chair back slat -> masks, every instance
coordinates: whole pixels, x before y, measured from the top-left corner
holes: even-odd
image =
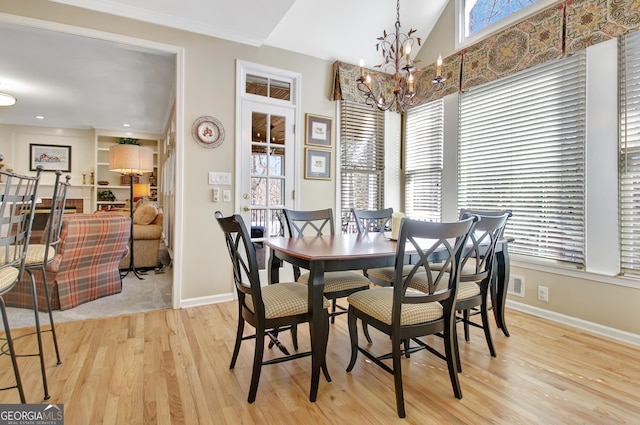
[[[334,224],[332,208],[320,210],[304,211],[285,209],[283,211],[289,232],[290,237],[315,236],[320,236],[328,232],[330,235],[334,235]]]
[[[491,277],[495,259],[495,253],[497,244],[503,235],[508,219],[511,215],[511,211],[493,211],[493,212],[477,210],[462,210],[460,214],[461,219],[475,216],[479,219],[469,237],[469,241],[462,260],[461,269],[464,270],[461,280],[474,281],[481,281]],[[472,273],[468,272],[473,269]]]
[[[60,238],[63,218],[66,206],[68,189],[70,185],[71,176],[67,175],[63,181],[61,177],[62,172],[58,170],[56,173],[52,197],[51,209],[45,230],[45,242],[46,246],[45,253],[45,261],[50,246],[56,249],[60,243]]]
[[[35,176],[26,176],[0,170],[0,176],[4,177],[4,188],[0,195],[0,248],[2,255],[0,267],[17,267],[20,271],[19,276],[22,275],[33,221],[42,167],[38,165]]]
[[[250,235],[241,216],[236,214],[225,218],[222,213],[218,211],[214,214],[217,221],[225,235],[225,240],[233,267],[234,281],[235,285],[241,305],[246,305],[247,301],[253,304],[251,310],[260,317],[264,317],[264,305],[262,299],[260,280],[255,248],[250,238]],[[249,300],[246,299],[249,294]]]
[[[351,212],[354,218],[356,224],[357,232],[361,234],[366,234],[369,232],[380,232],[391,231],[390,224],[393,212],[393,208],[388,208],[380,210],[363,210],[351,208]]]

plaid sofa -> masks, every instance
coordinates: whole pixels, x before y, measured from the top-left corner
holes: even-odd
[[[96,299],[121,292],[122,284],[118,266],[123,256],[128,254],[128,245],[130,230],[129,218],[116,213],[100,213],[96,214],[71,214],[63,218],[60,245],[53,262],[46,267],[52,309],[65,310]],[[31,286],[28,274],[24,273],[22,280],[11,291],[4,295],[6,305],[13,307],[32,308]],[[44,296],[43,280],[40,272],[35,272],[39,310],[46,311],[46,300]]]

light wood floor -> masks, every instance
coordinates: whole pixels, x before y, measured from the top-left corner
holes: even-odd
[[[225,303],[189,309],[156,311],[129,316],[59,324],[57,328],[64,362],[56,367],[50,338],[46,334],[48,375],[52,403],[64,403],[66,425],[107,424],[335,424],[631,424],[640,421],[640,348],[618,343],[513,311],[508,311],[507,317],[512,337],[508,338],[493,328],[498,357],[490,358],[481,330],[473,330],[471,343],[461,342],[463,400],[454,399],[444,362],[425,351],[413,354],[403,365],[407,419],[399,419],[396,414],[392,377],[360,356],[352,373],[345,372],[350,353],[345,315],[331,326],[327,363],[334,382],[327,383],[322,377],[317,402],[308,401],[310,358],[264,367],[255,404],[246,403],[250,378],[253,342],[244,342],[235,371],[228,368],[236,323],[236,303]],[[20,363],[28,403],[43,403],[39,367],[35,358],[20,358]],[[11,382],[12,374],[8,356],[1,356],[0,386]],[[373,346],[387,351],[390,340],[372,329]],[[0,391],[0,403],[18,403],[17,391]],[[308,327],[300,327],[300,349],[308,349]],[[19,350],[33,349],[33,338],[22,338]]]

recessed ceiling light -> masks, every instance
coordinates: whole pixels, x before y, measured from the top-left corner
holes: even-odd
[[[34,117],[37,119],[42,120],[44,119],[44,116],[38,115]]]
[[[0,106],[11,106],[15,104],[17,99],[13,96],[5,93],[0,93]]]
[[[124,122],[123,127],[130,127],[130,124],[126,123],[125,124]]]

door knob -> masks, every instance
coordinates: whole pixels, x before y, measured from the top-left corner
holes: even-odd
[[[244,211],[246,212],[250,211],[250,207],[245,205],[243,208]]]
[[[244,193],[243,196],[244,199],[249,199],[250,195],[249,193]]]

